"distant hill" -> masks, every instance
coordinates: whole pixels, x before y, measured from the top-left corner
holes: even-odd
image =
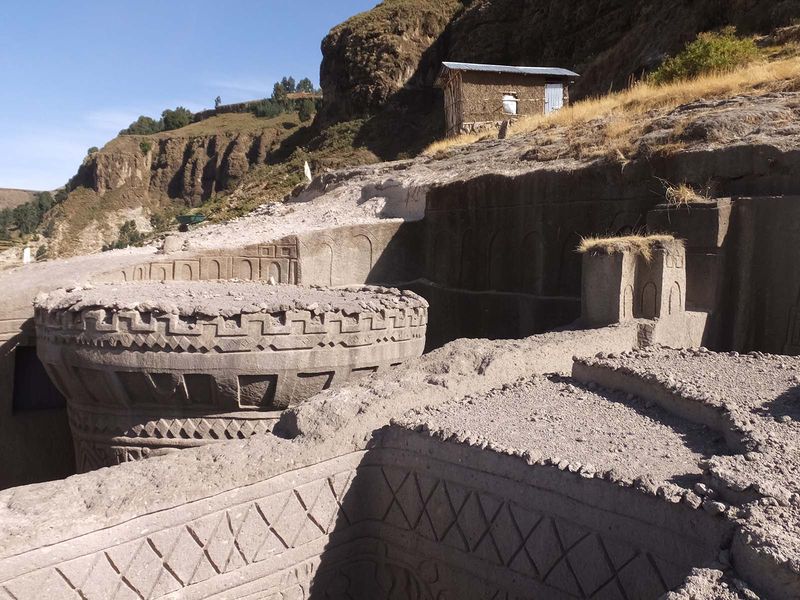
[[[38,192],[34,191],[4,188],[0,188],[0,210],[6,208],[12,208],[25,203],[34,199],[34,195]]]

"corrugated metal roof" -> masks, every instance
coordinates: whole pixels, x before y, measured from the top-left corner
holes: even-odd
[[[560,77],[571,78],[580,77],[578,74],[570,70],[562,68],[542,67],[529,67],[498,65],[471,63],[449,62],[443,62],[443,67],[452,70],[503,73],[508,73]]]

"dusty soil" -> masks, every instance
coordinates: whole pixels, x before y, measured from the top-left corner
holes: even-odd
[[[31,301],[37,293],[51,290],[61,287],[74,287],[88,283],[97,274],[141,263],[156,252],[154,247],[131,248],[103,253],[25,265],[0,273],[0,287],[2,294],[4,308],[23,308],[30,310]]]
[[[705,427],[683,421],[649,402],[619,392],[595,390],[567,378],[550,376],[530,379],[497,389],[480,398],[468,398],[443,406],[429,409],[405,422],[411,428],[423,426],[432,431],[446,431],[462,437],[491,440],[493,447],[500,447],[517,454],[524,453],[558,464],[564,461],[572,468],[598,472],[615,470],[615,478],[633,480],[638,477],[648,478],[658,485],[673,482],[690,488],[702,475],[698,462],[724,449],[719,436],[711,435]]]
[[[664,600],[699,600],[703,599],[714,600],[758,600],[759,596],[748,587],[746,583],[737,578],[731,577],[718,570],[712,569],[694,569],[683,586],[679,589],[666,595]]]
[[[132,310],[189,316],[196,315],[229,317],[238,314],[285,312],[289,310],[306,310],[314,312],[340,312],[347,315],[367,311],[427,307],[427,301],[412,292],[388,288],[368,286],[333,289],[287,285],[272,285],[260,282],[228,281],[198,281],[194,282],[136,282],[71,289],[60,289],[37,297],[34,305],[45,310],[78,312],[87,309],[102,307],[117,310]]]
[[[675,350],[660,348],[582,361],[587,365],[644,381],[655,390],[665,390],[676,398],[710,408],[724,416],[734,434],[741,436],[748,452],[715,455],[701,465],[715,483],[716,490],[730,501],[745,504],[740,518],[749,546],[786,564],[795,572],[800,573],[800,377],[800,358],[754,353],[747,355],[713,353],[703,350]]]

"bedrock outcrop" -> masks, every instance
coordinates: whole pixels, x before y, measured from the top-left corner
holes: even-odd
[[[741,0],[730,3],[708,0],[696,2],[666,3],[655,0],[603,0],[589,3],[579,0],[479,0],[468,2],[389,1],[336,27],[323,42],[322,84],[326,101],[325,117],[346,120],[383,107],[402,87],[428,81],[442,60],[503,64],[557,66],[571,68],[583,75],[571,91],[573,99],[606,93],[611,89],[622,89],[630,80],[658,66],[666,56],[676,53],[699,33],[731,24],[745,32],[767,32],[787,24],[800,15],[800,2],[789,0],[765,4],[756,0]]]
[[[387,0],[371,10],[353,17],[333,29],[322,41],[323,59],[320,74],[320,81],[325,100],[322,116],[326,121],[345,120],[367,115],[382,107],[394,93],[413,80],[419,85],[432,84],[438,64],[445,56],[436,52],[437,42],[451,18],[461,6],[460,0],[437,0],[433,2],[414,0]]]
[[[184,201],[191,206],[197,205],[216,192],[227,190],[246,173],[253,164],[263,162],[275,136],[271,132],[251,133],[225,133],[185,137],[176,131],[176,135],[160,134],[152,138],[137,136],[120,136],[99,151],[89,156],[69,184],[69,188],[85,187],[101,195],[116,191]],[[151,149],[145,153],[140,145],[146,141]]]

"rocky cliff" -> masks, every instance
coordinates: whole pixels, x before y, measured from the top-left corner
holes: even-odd
[[[118,136],[99,151],[87,157],[68,185],[70,193],[66,200],[48,215],[50,255],[67,255],[98,250],[102,245],[115,241],[119,226],[127,220],[135,220],[140,231],[150,230],[150,217],[161,212],[172,213],[198,206],[217,194],[234,189],[254,166],[264,164],[270,152],[297,127],[297,115],[283,115],[275,119],[258,119],[249,114],[233,114],[216,117],[178,130],[148,136]]]
[[[333,29],[322,43],[323,60],[320,73],[320,82],[324,93],[325,103],[322,116],[324,120],[347,120],[371,114],[385,105],[392,95],[407,84],[432,85],[437,65],[445,56],[439,51],[444,49],[442,36],[448,24],[463,7],[461,0],[386,0],[371,10],[355,16]]]
[[[85,187],[101,194],[126,188],[137,193],[182,200],[189,206],[197,206],[216,192],[229,189],[246,174],[252,165],[264,162],[267,153],[278,137],[272,130],[249,133],[223,132],[216,134],[189,136],[179,133],[173,136],[163,135],[150,137],[134,136],[121,136],[87,159],[70,183],[70,189]]]
[[[575,99],[623,88],[631,80],[659,65],[666,56],[675,52],[701,32],[732,24],[747,32],[766,32],[800,17],[800,0],[678,0],[670,3],[657,0],[494,0],[430,3],[407,0],[388,0],[371,11],[358,16],[335,28],[322,44],[321,82],[326,99],[328,118],[344,120],[383,108],[402,88],[431,81],[442,59],[472,62],[558,66],[575,69],[583,76],[572,92]]]

